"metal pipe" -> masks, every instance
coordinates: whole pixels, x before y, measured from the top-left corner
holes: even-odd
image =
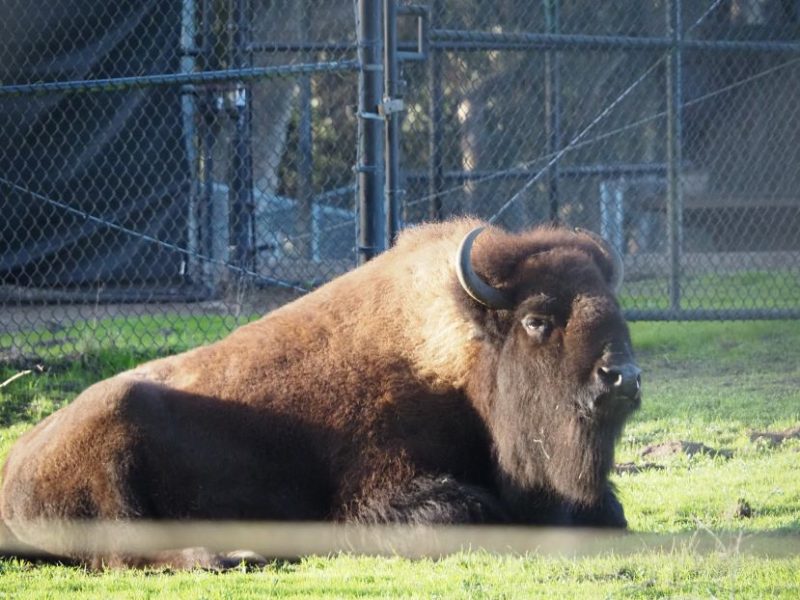
[[[254,236],[253,228],[254,224],[253,182],[251,147],[251,106],[249,86],[243,81],[238,81],[233,91],[234,96],[235,118],[232,165],[233,182],[230,188],[231,220],[231,227],[233,250],[233,263],[241,267],[250,268],[253,262]],[[247,51],[248,29],[247,0],[234,0],[232,18],[234,30],[232,50],[232,62],[235,68],[249,68]]]
[[[299,112],[298,145],[299,156],[298,171],[298,208],[296,233],[312,232],[313,216],[313,139],[312,116],[312,97],[311,80],[309,75],[304,75],[298,79],[299,95]],[[311,8],[307,0],[303,0],[303,7],[300,26],[303,40],[307,40],[310,35],[311,21]],[[299,240],[299,251],[303,257],[311,258],[312,253],[311,237],[304,237]]]
[[[356,52],[358,49],[358,45],[351,42],[342,41],[340,42],[318,42],[284,43],[280,42],[258,43],[253,43],[248,46],[249,51],[263,53],[289,53],[296,52],[300,53],[343,52]],[[419,54],[417,45],[404,41],[397,41],[398,50],[410,53]]]
[[[428,169],[428,194],[431,199],[428,211],[428,218],[432,220],[438,220],[442,218],[442,203],[440,193],[443,189],[445,181],[443,144],[444,138],[444,115],[443,111],[444,97],[442,83],[442,53],[437,51],[430,51],[428,55],[427,77],[430,94],[430,102],[429,109],[430,119],[428,144],[429,148]],[[431,28],[441,22],[443,7],[443,0],[431,0]]]
[[[174,73],[85,80],[59,81],[24,84],[0,84],[0,97],[62,92],[80,92],[94,90],[116,91],[132,87],[160,86],[182,84],[198,84],[228,81],[293,76],[305,73],[350,71],[359,69],[358,61],[348,60],[337,60],[318,63],[229,69],[199,72],[191,74]],[[573,34],[511,34],[430,29],[431,48],[439,50],[540,50],[549,48],[563,50],[622,49],[663,50],[673,48],[674,42],[668,38],[629,37],[623,36],[592,36]],[[685,51],[711,51],[756,52],[794,54],[800,53],[800,42],[775,41],[693,40],[681,40],[678,47]]]
[[[361,264],[371,259],[386,248],[383,191],[384,164],[383,147],[383,123],[378,111],[383,97],[381,0],[359,0],[359,21],[358,34],[360,61],[358,118],[359,122],[359,162],[357,166],[359,203],[358,260]]]
[[[533,33],[524,32],[518,33],[485,32],[443,29],[430,29],[430,45],[440,50],[542,50],[553,49],[575,51],[606,49],[625,49],[649,51],[669,50],[677,44],[680,49],[686,51],[713,51],[732,52],[753,51],[771,53],[797,54],[800,50],[800,42],[795,41],[695,40],[681,39],[677,42],[670,37],[649,37],[606,35]]]
[[[674,43],[667,57],[666,73],[667,103],[667,233],[669,260],[669,290],[670,308],[674,311],[680,310],[681,296],[681,266],[683,202],[681,180],[682,144],[682,106],[683,102],[682,77],[682,61],[680,41],[682,35],[681,8],[681,0],[667,0],[665,5],[667,13],[667,29]]]
[[[317,52],[334,51],[339,52],[352,51],[356,52],[359,47],[351,42],[303,42],[299,43],[265,42],[256,42],[248,45],[248,50],[253,52],[266,53],[295,52],[305,53],[310,52]],[[310,12],[307,8],[303,13],[304,17]]]
[[[383,112],[385,128],[385,191],[384,195],[385,235],[387,246],[392,244],[400,228],[400,204],[402,193],[400,166],[400,132],[401,110],[393,105],[399,100],[399,67],[397,43],[397,9],[396,0],[383,0],[384,19],[383,60],[384,68],[384,108]]]
[[[560,56],[558,51],[552,49],[545,52],[545,122],[547,141],[547,154],[554,157],[561,149],[560,104]],[[555,223],[559,218],[559,162],[555,160],[548,170],[547,180],[550,220]],[[545,12],[548,34],[558,34],[560,30],[560,0],[545,0]]]
[[[200,246],[202,254],[207,257],[222,258],[215,253],[214,234],[214,191],[213,180],[216,115],[215,106],[215,93],[208,87],[204,87],[202,94],[202,126],[203,132],[200,137],[202,164],[202,201],[200,213]],[[218,66],[215,53],[217,40],[213,24],[214,14],[214,0],[203,0],[202,9],[202,44],[203,70],[215,70]],[[212,265],[204,262],[203,267],[204,279],[208,285],[215,287]]]
[[[0,85],[0,97],[47,94],[48,93],[80,93],[88,91],[102,91],[117,92],[124,89],[163,86],[173,86],[183,84],[204,84],[235,81],[249,81],[253,80],[295,76],[313,73],[355,71],[359,70],[359,62],[354,60],[343,60],[312,63],[240,68],[232,68],[190,73],[173,73],[96,79],[45,82],[37,83]]]
[[[187,170],[190,179],[189,194],[187,205],[187,249],[196,253],[200,247],[199,193],[201,185],[198,176],[198,133],[195,124],[195,116],[197,112],[197,100],[192,86],[181,86],[181,97],[182,126]],[[196,34],[197,8],[195,0],[182,0],[180,41],[181,55],[181,73],[191,73],[195,71],[196,59],[194,40]],[[201,279],[202,265],[192,259],[182,274],[193,280]]]
[[[558,172],[559,177],[563,179],[596,177],[611,178],[622,176],[666,175],[668,167],[665,163],[621,163],[605,165],[576,165],[560,168]],[[450,170],[446,171],[439,169],[439,174],[442,182],[461,182],[475,180],[529,179],[538,173],[539,169],[516,168],[503,170],[476,170],[472,171],[456,170]],[[406,179],[415,183],[431,180],[431,173],[420,171],[408,171],[404,174]],[[441,190],[441,184],[436,190]]]

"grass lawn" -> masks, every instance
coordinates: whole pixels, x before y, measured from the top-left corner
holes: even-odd
[[[627,426],[618,447],[619,472],[613,476],[629,518],[633,541],[642,540],[641,548],[612,546],[596,555],[575,556],[534,553],[501,556],[474,549],[435,560],[351,556],[309,557],[297,562],[277,562],[263,569],[218,574],[202,572],[179,573],[131,571],[91,573],[75,568],[32,565],[21,561],[0,561],[0,598],[146,598],[157,597],[216,598],[314,597],[495,598],[563,597],[568,598],[800,598],[800,416],[800,321],[670,324],[636,323],[631,327],[644,375],[644,406]],[[65,402],[89,382],[129,366],[158,351],[182,349],[183,326],[191,333],[222,330],[219,323],[169,320],[168,332],[162,322],[145,320],[117,339],[118,352],[83,346],[68,363],[44,358],[48,371],[27,375],[0,389],[0,460],[23,430]],[[745,540],[762,540],[758,551],[741,551],[736,537]],[[150,331],[161,330],[159,350],[142,342]],[[15,373],[17,368],[0,366],[0,382]],[[665,536],[657,546],[643,542],[654,534]],[[98,325],[115,329],[119,322]]]
[[[684,309],[726,310],[731,309],[797,309],[800,305],[800,280],[797,276],[796,269],[794,267],[785,269],[742,271],[735,273],[711,273],[699,275],[684,274],[681,281],[681,304]],[[623,294],[620,299],[624,309],[661,310],[670,308],[669,283],[665,277],[651,277],[626,281]],[[765,301],[764,290],[769,290],[769,298]]]

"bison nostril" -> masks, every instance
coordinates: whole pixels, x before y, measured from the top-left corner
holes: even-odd
[[[598,367],[597,374],[599,381],[611,392],[616,396],[631,398],[639,397],[641,387],[641,373],[639,368],[634,364],[624,364],[622,365],[604,366]]]
[[[598,372],[600,379],[606,384],[613,387],[618,387],[622,385],[623,379],[623,374],[619,371],[615,369],[604,367],[599,367]]]

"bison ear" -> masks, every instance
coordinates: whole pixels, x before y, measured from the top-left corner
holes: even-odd
[[[459,246],[455,259],[455,269],[458,280],[462,288],[472,299],[486,307],[497,310],[510,309],[514,306],[513,298],[506,292],[490,285],[478,276],[472,265],[471,252],[475,240],[485,227],[477,227],[468,233],[463,239]]]
[[[599,235],[591,231],[576,227],[575,232],[579,235],[589,238],[599,249],[610,265],[611,271],[607,279],[610,286],[616,294],[622,285],[624,274],[624,264],[620,253],[606,240]]]

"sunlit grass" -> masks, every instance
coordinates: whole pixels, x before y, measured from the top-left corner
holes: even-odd
[[[437,561],[354,556],[310,557],[295,563],[278,562],[264,569],[216,574],[125,571],[96,573],[65,567],[37,567],[14,561],[0,561],[0,597],[49,598],[265,598],[389,598],[594,598],[711,597],[796,598],[800,593],[800,557],[797,553],[800,528],[800,438],[776,444],[754,437],[754,432],[783,431],[800,423],[800,323],[794,321],[667,324],[635,323],[630,326],[644,375],[644,403],[624,432],[618,446],[618,461],[640,465],[640,473],[613,475],[634,535],[683,534],[674,548],[582,557],[492,555],[480,552],[457,554]],[[71,399],[84,385],[149,358],[176,351],[225,332],[228,326],[216,317],[203,324],[194,319],[155,317],[139,323],[111,322],[101,325],[116,336],[113,348],[98,347],[60,362],[53,355],[44,358],[48,371],[26,375],[0,391],[0,458],[30,425]],[[781,534],[787,542],[787,558],[768,558],[738,553],[735,546],[723,545],[714,552],[700,552],[684,540],[693,532],[711,535],[739,532],[746,536]],[[700,443],[722,454],[644,456],[645,449],[676,441]],[[0,367],[0,380],[12,375],[18,367]],[[162,330],[156,344],[146,342],[150,332]]]
[[[680,291],[682,308],[687,309],[721,310],[732,309],[800,309],[800,277],[795,269],[776,270],[766,271],[748,271],[733,273],[714,273],[703,275],[682,275]],[[661,310],[670,308],[669,281],[663,277],[652,277],[628,281],[624,284],[620,300],[624,309],[649,310]],[[770,291],[766,298],[764,290]]]
[[[800,585],[800,558],[767,559],[724,553],[700,555],[682,547],[669,552],[653,552],[626,556],[610,555],[578,559],[532,556],[499,556],[478,552],[457,554],[437,561],[349,556],[311,557],[296,563],[281,562],[253,572],[230,572],[223,575],[203,572],[173,574],[133,571],[88,574],[76,569],[53,567],[31,568],[25,564],[2,562],[0,597],[60,598],[66,595],[82,599],[117,598],[143,599],[156,598],[224,599],[301,598],[587,598],[775,598],[795,599]]]

